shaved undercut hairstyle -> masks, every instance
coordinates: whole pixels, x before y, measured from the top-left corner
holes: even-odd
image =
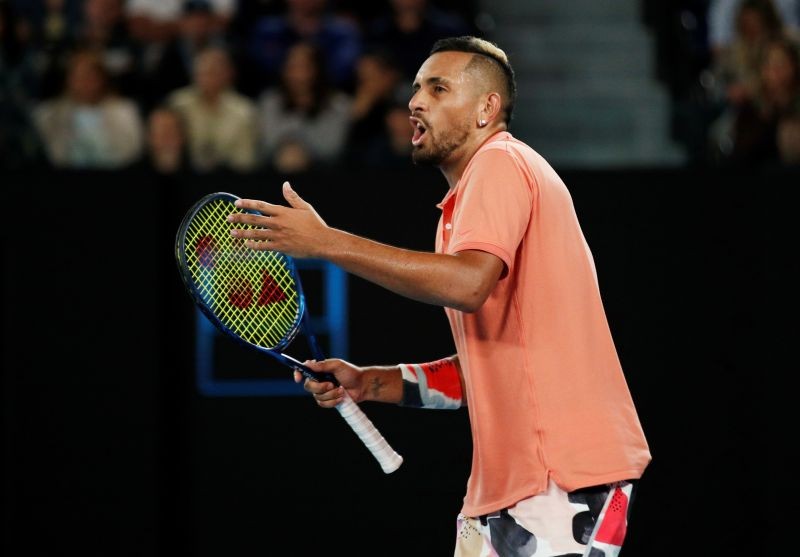
[[[471,53],[475,55],[467,65],[466,70],[476,70],[488,76],[492,82],[497,84],[500,93],[503,99],[503,107],[506,125],[511,122],[516,96],[516,85],[514,72],[508,60],[506,53],[495,44],[486,40],[472,36],[462,36],[438,40],[431,49],[430,55],[440,52],[460,52]]]

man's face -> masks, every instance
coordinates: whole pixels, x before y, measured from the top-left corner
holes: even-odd
[[[410,121],[414,131],[412,139],[412,160],[418,164],[431,164],[437,166],[457,159],[459,147],[463,146],[473,130],[477,114],[478,102],[477,85],[472,74],[464,71],[473,54],[458,52],[441,52],[433,55],[425,61],[418,72],[413,85],[414,92],[409,104],[411,115]]]
[[[229,86],[231,77],[230,72],[230,68],[227,58],[222,54],[216,51],[211,51],[200,54],[195,71],[195,77],[197,86],[203,94],[212,97],[217,95]]]
[[[75,101],[81,104],[94,104],[100,101],[105,94],[106,84],[105,77],[97,63],[86,57],[81,57],[74,62],[69,71],[67,79],[67,87],[70,97]]]

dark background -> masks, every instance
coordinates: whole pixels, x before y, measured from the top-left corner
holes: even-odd
[[[173,258],[173,238],[184,211],[205,192],[223,191],[277,201],[283,177],[269,174],[164,179],[145,172],[59,172],[27,169],[4,174],[3,277],[3,555],[173,555],[218,556],[342,554],[351,556],[450,555],[471,453],[466,411],[438,412],[365,404],[362,408],[406,461],[398,471],[386,476],[336,412],[319,410],[310,397],[204,397],[194,383],[193,307],[180,282]],[[643,171],[562,171],[594,255],[611,328],[654,458],[641,483],[623,556],[722,555],[770,555],[792,547],[794,467],[792,458],[797,332],[796,171],[737,172],[655,169]],[[393,172],[337,171],[296,175],[292,185],[332,225],[403,247],[430,250],[445,182],[437,172],[411,168]],[[407,300],[350,276],[350,360],[364,364],[430,360],[453,352],[443,309]]]

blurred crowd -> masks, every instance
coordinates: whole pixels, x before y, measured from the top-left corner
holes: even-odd
[[[679,0],[665,4],[654,0],[648,4],[650,25],[658,31],[659,43],[660,77],[669,84],[674,104],[674,134],[687,148],[692,164],[715,168],[782,168],[800,165],[800,0]]]
[[[411,130],[407,117],[411,80],[437,38],[468,33],[482,36],[477,7],[464,0],[0,0],[0,168],[42,164],[63,168],[121,168],[140,165],[165,173],[227,171],[250,172],[268,168],[291,173],[326,165],[356,164],[389,167],[408,164]],[[686,147],[691,164],[715,167],[750,167],[800,165],[800,0],[642,0],[645,24],[655,30],[659,75],[670,90],[673,103],[673,136]]]
[[[474,15],[468,3],[425,0],[344,1],[322,0],[0,0],[0,167],[11,168],[42,164],[75,169],[117,169],[143,165],[160,173],[205,173],[221,170],[246,173],[268,168],[290,173],[326,165],[348,163],[389,167],[408,163],[411,132],[407,106],[412,78],[435,40],[452,35],[481,34],[473,25]]]

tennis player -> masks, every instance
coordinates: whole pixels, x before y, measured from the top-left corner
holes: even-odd
[[[334,373],[342,386],[305,380],[304,385],[322,407],[331,408],[341,402],[345,388],[356,402],[370,400],[415,407],[443,409],[468,408],[473,444],[472,466],[461,511],[457,519],[456,556],[506,555],[543,557],[573,555],[616,557],[622,547],[636,485],[652,458],[617,354],[602,303],[593,258],[580,227],[568,189],[553,168],[535,150],[508,133],[516,92],[514,73],[505,53],[492,43],[473,37],[456,37],[438,41],[416,75],[409,104],[414,163],[438,166],[450,186],[442,201],[434,253],[394,248],[329,226],[287,183],[283,185],[287,207],[250,199],[237,202],[240,207],[258,210],[266,216],[232,215],[229,220],[257,225],[259,229],[231,231],[255,249],[277,249],[298,258],[322,258],[405,297],[445,307],[458,353],[433,362],[360,367],[339,359],[307,363],[314,370]]]

